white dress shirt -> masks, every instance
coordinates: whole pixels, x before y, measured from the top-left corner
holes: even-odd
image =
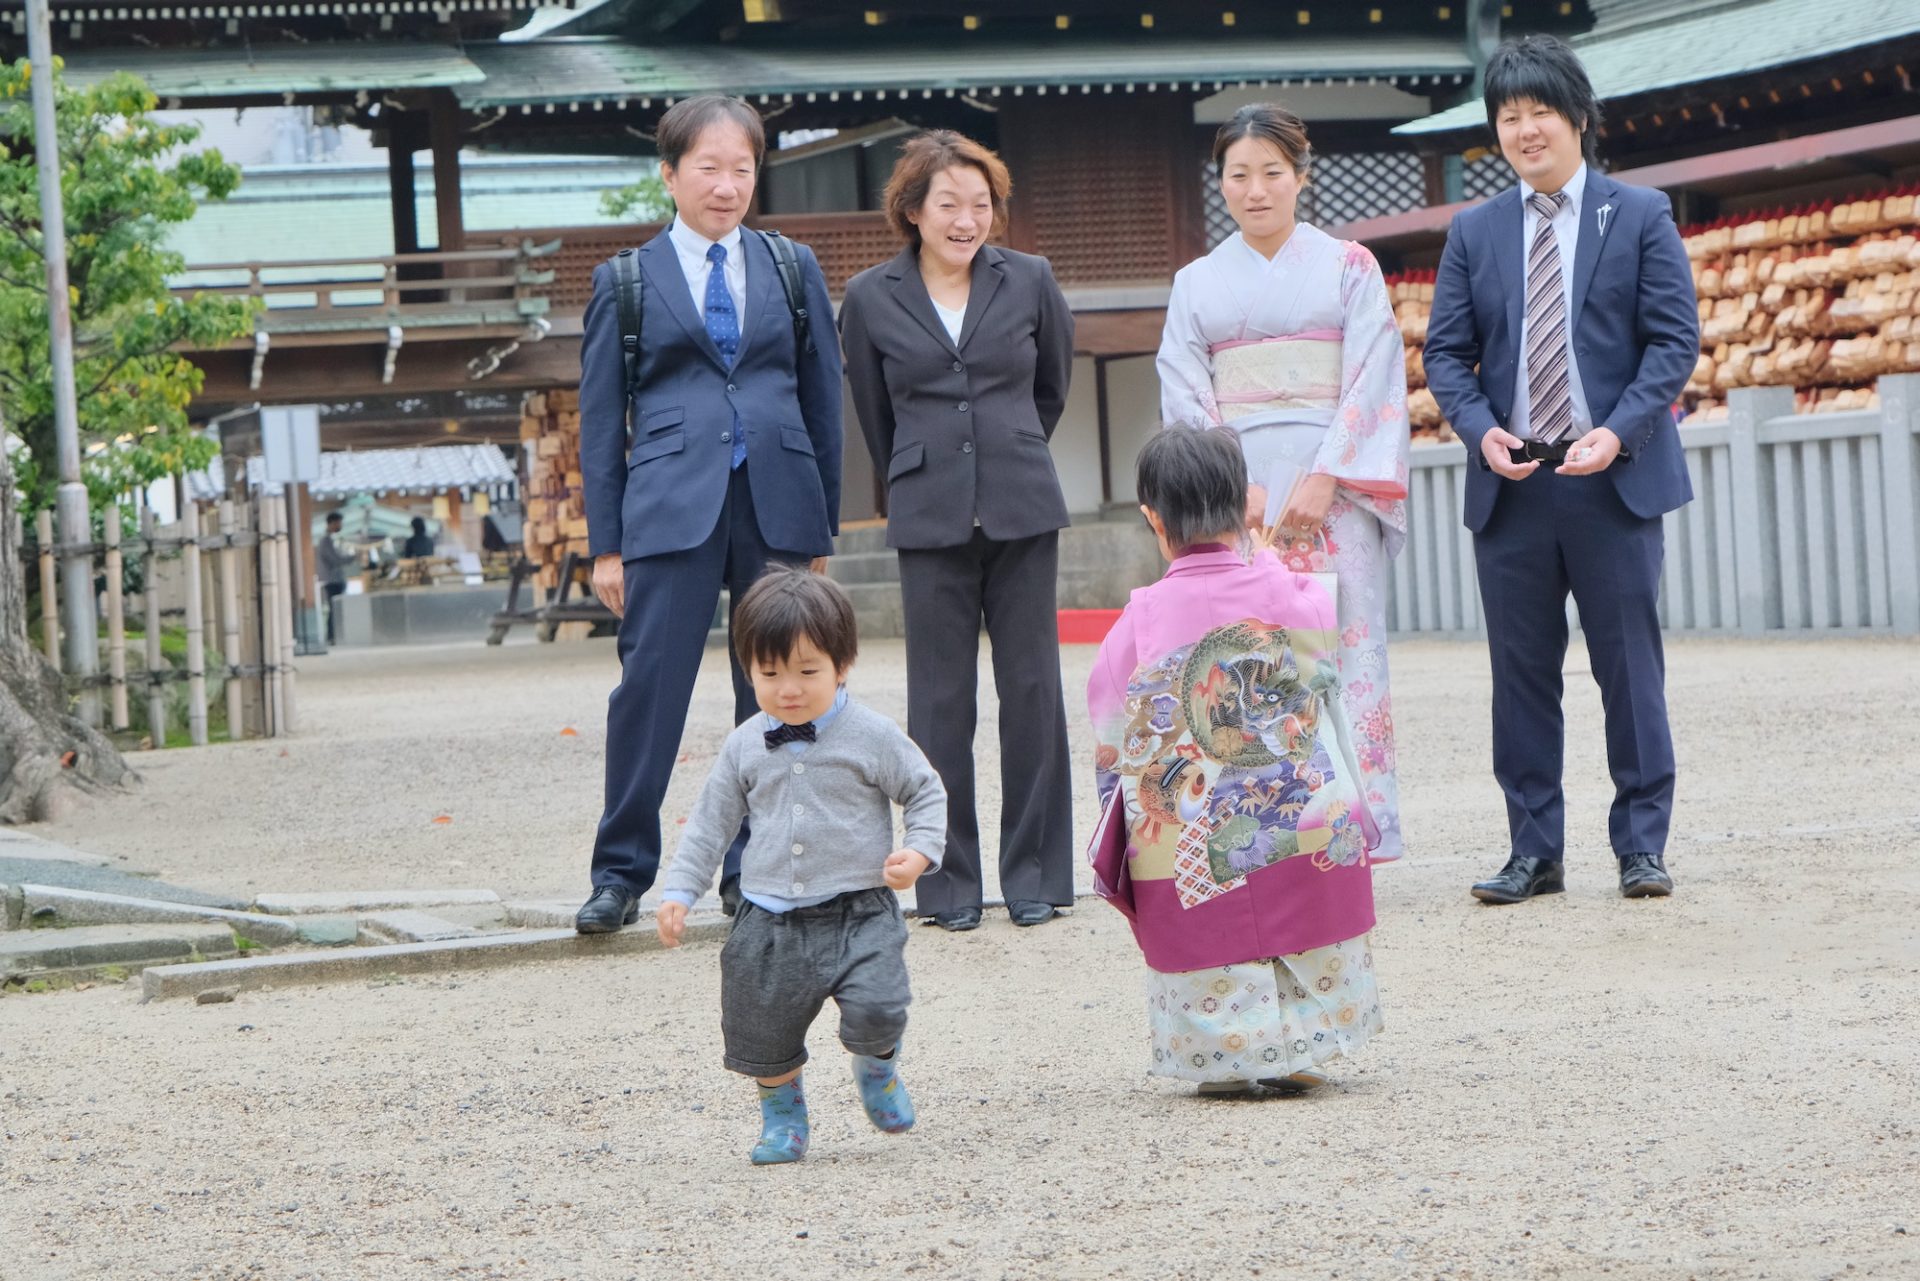
[[[1588,167],[1583,163],[1563,189],[1569,198],[1552,221],[1558,247],[1566,307],[1567,340],[1571,348],[1576,317],[1573,310],[1573,279],[1578,240],[1582,230],[1580,218]],[[1528,323],[1524,296],[1514,399],[1507,430],[1518,438],[1529,439],[1529,383],[1526,357]],[[1570,349],[1568,366],[1573,425],[1567,440],[1577,440],[1594,426],[1583,389],[1577,357]],[[1524,210],[1520,259],[1524,278],[1539,217],[1526,202],[1535,192],[1524,180],[1519,185]]]
[[[668,235],[675,248],[697,312],[704,323],[707,288],[712,265],[706,255],[714,242],[687,227],[676,217],[668,228]],[[746,272],[741,229],[737,226],[718,242],[726,248],[725,281],[743,329],[746,287]]]

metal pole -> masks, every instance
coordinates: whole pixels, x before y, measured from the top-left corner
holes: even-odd
[[[59,148],[56,115],[49,0],[27,0],[31,87],[49,307],[51,356],[59,484],[55,504],[61,545],[62,608],[64,617],[66,670],[83,677],[97,674],[99,662],[91,554],[83,549],[91,540],[87,493],[82,478]],[[79,696],[79,712],[86,725],[99,726],[103,715],[99,689],[86,685]]]

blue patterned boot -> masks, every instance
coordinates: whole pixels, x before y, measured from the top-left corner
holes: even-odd
[[[852,1055],[853,1073],[862,1104],[871,1122],[885,1133],[904,1133],[914,1125],[915,1113],[911,1099],[896,1071],[898,1046],[886,1059],[858,1054]]]
[[[750,1153],[752,1164],[763,1165],[796,1162],[805,1155],[810,1137],[810,1126],[800,1077],[796,1077],[782,1086],[758,1086],[763,1123],[762,1135]]]

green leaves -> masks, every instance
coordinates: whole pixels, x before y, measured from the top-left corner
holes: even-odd
[[[167,284],[186,264],[165,246],[168,227],[190,220],[201,201],[224,199],[238,187],[241,171],[213,150],[192,151],[198,128],[153,121],[156,98],[137,78],[123,73],[86,88],[68,87],[56,73],[56,115],[59,134],[79,417],[87,480],[95,502],[209,460],[216,448],[191,430],[186,411],[203,375],[178,350],[218,346],[252,332],[254,301],[211,294],[176,299]],[[0,66],[0,411],[7,429],[25,441],[26,460],[16,457],[27,512],[49,505],[55,481],[50,324],[27,61]]]
[[[628,186],[604,192],[601,199],[601,212],[610,218],[626,218],[636,222],[654,222],[665,218],[673,211],[673,204],[662,179],[655,175],[644,175]]]

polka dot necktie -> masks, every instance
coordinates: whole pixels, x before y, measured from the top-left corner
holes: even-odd
[[[707,281],[704,313],[705,327],[730,373],[737,357],[740,337],[739,319],[725,277],[726,247],[716,242],[710,246],[706,256],[711,265]],[[746,460],[746,440],[737,409],[733,413],[731,468],[738,469]]]

